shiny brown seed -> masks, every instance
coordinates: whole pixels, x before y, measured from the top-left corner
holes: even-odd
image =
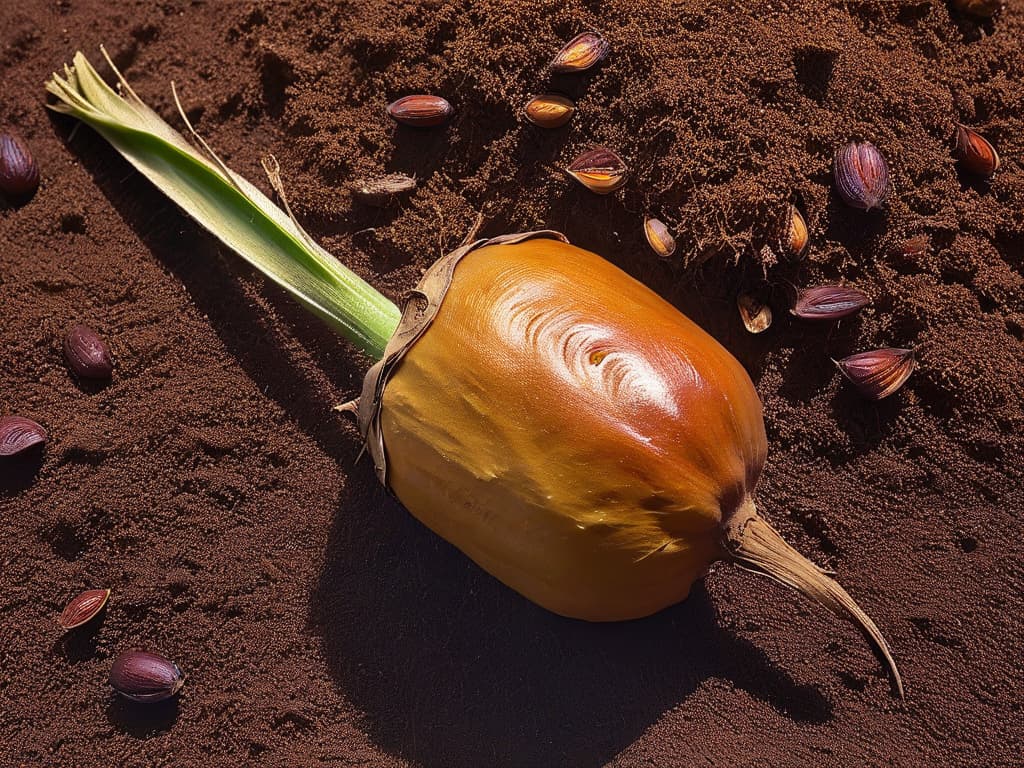
[[[669,231],[665,224],[656,218],[646,218],[644,224],[644,231],[647,241],[656,254],[664,258],[670,257],[676,251],[676,241]]]
[[[625,183],[628,173],[628,168],[622,159],[613,151],[604,147],[597,147],[583,153],[576,158],[565,171],[587,188],[598,194],[608,194],[617,190]]]
[[[572,73],[586,70],[594,66],[607,56],[610,50],[610,45],[598,32],[584,32],[574,38],[559,51],[550,63],[549,68],[553,73]]]
[[[807,246],[809,238],[806,222],[799,210],[791,204],[788,217],[787,246],[790,254],[795,257],[799,257],[803,252]]]
[[[1004,0],[953,0],[953,6],[958,10],[983,18],[989,18],[1002,8],[1004,4]]]
[[[392,203],[401,196],[413,191],[416,187],[416,179],[401,173],[395,173],[380,177],[358,180],[350,185],[353,196],[362,203],[377,207],[384,207]]]
[[[747,331],[753,334],[760,334],[769,328],[772,322],[772,313],[770,307],[752,295],[744,293],[737,296],[737,305],[741,319]]]
[[[444,122],[451,116],[453,109],[450,103],[443,98],[432,95],[410,95],[399,99],[389,104],[386,109],[388,114],[399,123],[414,127],[429,127],[436,126]]]
[[[88,622],[98,615],[105,605],[111,593],[110,589],[93,589],[81,593],[70,602],[59,617],[59,625],[66,630],[78,627]]]
[[[63,352],[66,363],[78,377],[90,379],[107,379],[112,375],[113,363],[109,347],[93,330],[83,325],[76,325],[66,333],[63,343]]]
[[[856,288],[838,285],[824,285],[804,289],[799,292],[791,313],[800,318],[810,320],[836,320],[852,315],[870,303],[868,296]]]
[[[117,693],[131,700],[144,703],[155,703],[172,697],[179,691],[184,682],[184,676],[176,664],[156,654],[144,651],[133,650],[121,654],[114,662],[110,670],[109,682]]]
[[[47,439],[47,432],[41,425],[27,418],[12,415],[0,418],[0,457],[11,457],[29,450],[34,447],[44,444]]]
[[[973,174],[989,178],[1000,166],[1000,159],[993,145],[977,132],[970,128],[961,124],[957,124],[957,130],[955,154],[964,169]]]
[[[544,94],[533,98],[525,105],[524,112],[528,120],[538,126],[545,128],[557,128],[563,126],[570,121],[576,109],[575,104],[567,98],[553,94]]]
[[[12,203],[24,203],[33,196],[38,187],[40,178],[38,167],[25,141],[16,133],[12,131],[0,132],[0,196]]]
[[[880,400],[896,392],[906,381],[916,367],[916,361],[912,350],[896,348],[884,348],[852,355],[835,362],[842,374],[866,397],[873,400]]]

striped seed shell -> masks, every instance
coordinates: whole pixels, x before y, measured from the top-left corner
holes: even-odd
[[[598,32],[583,32],[571,40],[556,54],[549,66],[550,71],[556,73],[571,73],[584,71],[594,66],[606,57],[610,50],[610,45]]]
[[[835,362],[842,374],[866,397],[872,400],[880,400],[896,392],[907,380],[916,367],[916,361],[912,350],[897,348],[882,348],[852,355]]]
[[[881,207],[890,194],[890,182],[888,166],[880,151],[870,142],[849,142],[837,150],[834,160],[834,176],[837,191],[847,204],[858,209],[867,210]]]
[[[605,147],[596,147],[579,155],[569,166],[565,171],[588,189],[598,194],[608,194],[617,190],[625,183],[629,170],[624,161],[613,151]]]
[[[416,94],[403,97],[387,105],[386,110],[390,117],[402,124],[414,127],[429,127],[436,126],[444,122],[451,116],[453,109],[450,103],[442,97],[424,94]]]
[[[10,457],[26,451],[36,446],[44,444],[48,436],[46,431],[42,426],[28,418],[12,415],[0,418],[0,457]]]
[[[995,173],[1000,166],[1000,158],[993,145],[977,132],[970,128],[961,124],[957,124],[957,130],[955,154],[964,169],[973,174],[988,178]]]
[[[861,291],[852,287],[837,285],[823,285],[800,290],[791,313],[798,317],[810,320],[834,320],[850,316],[869,304],[871,300]]]
[[[105,605],[111,593],[111,589],[94,589],[83,592],[70,601],[59,618],[59,625],[66,630],[81,626],[90,621],[99,614]]]

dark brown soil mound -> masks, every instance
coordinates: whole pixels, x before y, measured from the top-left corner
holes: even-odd
[[[0,211],[0,414],[17,413],[44,423],[52,437],[42,458],[0,466],[0,766],[388,765],[475,766],[707,765],[880,766],[1020,765],[1024,670],[1024,545],[1021,541],[1024,337],[1024,13],[1019,2],[982,24],[935,0],[691,2],[186,2],[25,1],[0,3],[0,122],[18,126],[38,156],[44,184],[31,203]],[[768,581],[722,566],[685,603],[647,620],[599,627],[558,618],[524,601],[415,522],[376,485],[353,427],[330,407],[356,394],[367,362],[199,232],[92,132],[43,110],[43,80],[81,48],[95,59],[102,42],[148,102],[171,119],[170,79],[176,81],[196,126],[235,169],[262,185],[259,156],[269,149],[281,160],[296,213],[328,248],[394,298],[435,258],[458,243],[482,211],[485,235],[549,226],[611,259],[674,301],[743,360],[763,397],[772,448],[759,505],[797,547],[832,569],[888,635],[907,681],[907,701],[893,700],[881,666],[854,629]],[[872,140],[890,160],[896,193],[885,212],[866,215],[841,205],[830,188],[831,152],[849,138]],[[145,708],[115,699],[105,682],[114,655],[136,645],[165,653],[189,674],[179,701]],[[878,405],[859,399],[828,360],[876,346],[915,347],[922,364],[903,391]],[[834,328],[802,325],[785,313],[787,287],[840,279],[870,294],[873,307]],[[102,387],[75,384],[60,359],[61,333],[79,321],[100,330],[115,352],[114,381]],[[621,193],[597,198],[557,170],[598,142],[621,152],[634,174]],[[1004,166],[989,185],[961,175],[950,155],[955,120],[979,127],[999,148]],[[457,109],[449,127],[424,132],[394,127],[382,107],[397,96],[424,91],[446,96]],[[595,27],[612,42],[611,56],[588,75],[547,77],[543,68],[563,40]],[[345,186],[358,176],[395,171],[417,176],[420,187],[405,204],[382,210],[355,204]],[[569,94],[581,108],[568,127],[544,133],[519,113],[529,94],[551,89]],[[55,621],[67,600],[86,587],[113,588],[103,619],[62,638]],[[768,276],[776,324],[755,338],[740,327],[733,297]],[[790,200],[807,214],[813,245],[799,264],[778,258],[777,221]],[[640,221],[649,212],[679,233],[677,256],[663,263],[644,244]],[[926,235],[927,253],[902,255],[901,242]]]

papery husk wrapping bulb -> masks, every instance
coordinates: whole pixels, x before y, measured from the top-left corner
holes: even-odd
[[[416,517],[504,583],[554,613],[595,622],[643,618],[686,598],[692,585],[716,560],[731,560],[794,587],[838,613],[854,619],[885,656],[901,696],[900,677],[881,632],[836,582],[789,546],[756,512],[752,497],[766,457],[767,445],[760,400],[744,367],[713,338],[652,291],[600,257],[569,244],[558,233],[542,232],[491,239],[466,246],[435,263],[413,295],[384,357],[367,375],[357,414],[379,477]]]

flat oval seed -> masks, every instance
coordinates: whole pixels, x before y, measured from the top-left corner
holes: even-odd
[[[432,95],[420,94],[403,97],[389,104],[386,109],[388,114],[399,123],[414,127],[430,127],[438,125],[444,122],[449,118],[453,111],[451,104],[442,97]]]
[[[569,122],[575,111],[575,104],[567,98],[553,94],[544,94],[533,98],[525,105],[524,112],[528,120],[538,126],[546,128],[558,128]]]
[[[60,626],[66,630],[78,627],[88,622],[98,615],[105,605],[111,593],[110,589],[96,589],[83,592],[74,598],[63,611],[59,619]]]

